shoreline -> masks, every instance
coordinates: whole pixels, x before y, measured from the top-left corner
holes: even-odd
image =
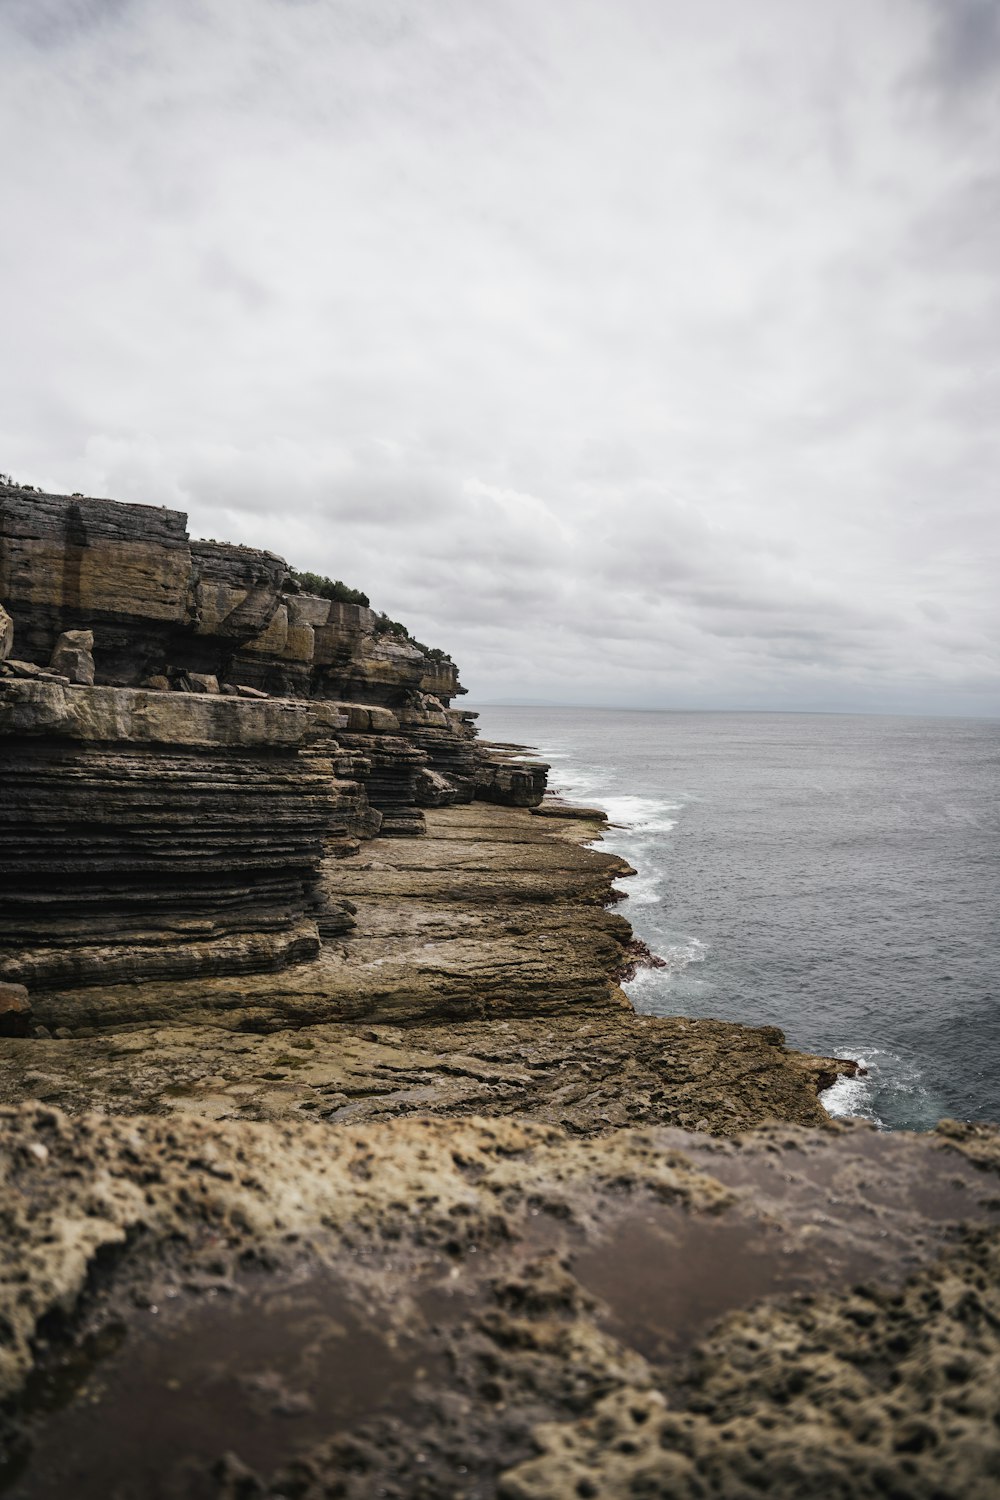
[[[606,832],[615,831],[625,835],[639,833],[632,823],[611,821],[611,811],[602,803],[602,793],[588,785],[586,795],[593,800],[591,805],[575,804],[573,788],[547,784],[542,804],[534,809],[535,815],[570,820],[594,820],[600,825],[590,844],[592,848],[603,841]],[[845,1085],[847,1097],[853,1099],[858,1082],[869,1076],[863,1060],[843,1058],[831,1059],[820,1050],[805,1045],[792,1049],[800,1055],[822,1057],[829,1064],[836,1062],[840,1067],[826,1066],[821,1075],[825,1080],[818,1091],[827,1097],[839,1085]],[[641,973],[669,967],[668,961],[654,951],[651,940],[633,933],[629,957],[616,975],[617,982],[624,987],[638,978]],[[846,1109],[837,1113],[830,1111],[826,1100],[820,1100],[830,1119],[867,1119],[879,1130],[889,1129],[878,1118]],[[521,752],[548,764],[555,754],[535,744],[520,746]],[[629,874],[622,873],[618,878],[642,877],[644,871],[631,865],[633,858],[639,864],[638,856],[627,848],[627,837],[626,848],[618,856],[630,864]],[[715,1017],[684,1017],[689,1020],[720,1020],[720,1023],[761,1027],[773,1025],[766,1020],[738,1022]],[[673,1014],[639,1011],[631,995],[624,991],[636,1015],[655,1015],[657,1019],[671,1020],[682,1018]],[[616,904],[629,899],[631,892],[614,889],[612,898]],[[570,764],[558,767],[572,783],[574,772]],[[638,794],[621,793],[619,797],[630,798]],[[561,762],[567,759],[560,750],[558,758]]]
[[[606,904],[614,881],[631,867],[618,857],[586,846],[603,825],[582,809],[552,813],[478,803],[428,810],[425,838],[379,838],[325,869],[329,896],[355,908],[357,925],[344,941],[328,945],[319,960],[271,974],[84,988],[34,995],[36,1016],[51,1036],[0,1039],[5,1064],[0,1101],[11,1105],[30,1096],[74,1112],[97,1104],[117,1115],[136,1111],[211,1118],[359,1121],[407,1113],[513,1114],[563,1125],[579,1134],[599,1134],[631,1124],[673,1124],[730,1134],[770,1119],[820,1125],[829,1122],[817,1096],[832,1067],[849,1072],[848,1062],[794,1052],[776,1027],[639,1016],[615,979],[636,959],[631,925]]]

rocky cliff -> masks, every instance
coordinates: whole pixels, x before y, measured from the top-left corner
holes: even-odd
[[[232,689],[244,685],[280,696],[338,698],[391,706],[414,706],[421,691],[449,699],[462,691],[452,664],[431,659],[405,641],[377,634],[374,610],[301,594],[285,561],[272,553],[238,545],[190,539],[183,512],[79,496],[62,496],[0,486],[0,596],[15,623],[19,657],[46,668],[62,633],[75,630],[92,631],[96,681],[119,686],[159,685],[163,678],[185,690],[185,675],[213,676]]]
[[[35,988],[270,970],[317,957],[323,942],[350,930],[350,911],[323,892],[323,859],[355,852],[364,838],[423,833],[425,807],[470,801],[479,789],[492,800],[527,805],[542,798],[544,771],[513,768],[475,743],[474,716],[450,707],[462,689],[453,663],[379,629],[372,609],[301,593],[283,558],[241,546],[191,540],[180,511],[0,487],[0,598],[4,603],[0,673],[0,742],[4,750],[6,792],[0,812],[0,961],[6,979]]]
[[[303,594],[280,557],[190,537],[180,513],[6,488],[0,494],[0,1487],[11,1500],[201,1500],[573,1500],[576,1496],[992,1498],[1000,1475],[1000,1137],[951,1122],[923,1139],[830,1124],[817,1096],[853,1062],[790,1052],[776,1027],[634,1015],[617,982],[645,958],[615,906],[625,863],[598,850],[603,814],[564,807],[545,792],[545,768],[511,747],[481,744],[451,663],[386,630],[367,606]]]

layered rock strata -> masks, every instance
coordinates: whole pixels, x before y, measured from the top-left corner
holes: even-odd
[[[425,808],[471,800],[478,790],[495,801],[526,802],[524,775],[500,783],[492,760],[475,745],[474,716],[449,708],[461,688],[454,664],[391,634],[380,634],[374,610],[300,593],[283,558],[257,549],[189,538],[182,512],[0,487],[0,651],[0,740],[9,769],[0,821],[3,909],[0,919],[0,963],[6,978],[45,988],[177,976],[261,971],[316,958],[320,945],[351,930],[350,911],[322,894],[322,861],[345,856],[376,835],[421,835]],[[536,767],[530,795],[541,798],[545,771]]]
[[[136,687],[152,676],[170,681],[186,671],[281,696],[338,698],[391,707],[411,705],[423,694],[436,698],[438,709],[463,691],[453,663],[426,656],[410,642],[378,633],[374,610],[299,593],[285,560],[269,552],[233,544],[190,540],[183,512],[80,496],[62,496],[0,486],[0,598],[14,621],[20,658],[46,668],[62,632],[81,629],[93,632],[97,682]]]
[[[328,905],[320,884],[320,864],[338,787],[330,760],[298,753],[314,732],[308,705],[155,693],[108,687],[73,687],[56,682],[13,680],[0,686],[0,734],[4,749],[4,795],[0,803],[0,968],[5,978],[38,990],[59,985],[133,983],[140,978],[267,969],[316,956],[321,944],[315,916]]]
[[[816,1125],[826,1120],[817,1092],[854,1064],[789,1052],[778,1029],[636,1016],[610,977],[627,961],[630,927],[603,904],[625,863],[575,842],[598,829],[597,822],[536,819],[525,812],[477,804],[428,811],[428,837],[378,839],[354,857],[327,862],[325,892],[331,905],[349,905],[357,925],[347,942],[326,944],[316,960],[268,975],[107,984],[98,990],[50,989],[34,995],[35,1022],[52,1034],[4,1044],[0,1099],[40,1097],[73,1111],[98,1102],[105,1108],[244,1118],[323,1118],[339,1124],[414,1112],[515,1114],[546,1120],[578,1134],[601,1134],[630,1122],[684,1125],[728,1134],[774,1117]]]

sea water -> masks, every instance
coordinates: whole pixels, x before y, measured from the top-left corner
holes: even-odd
[[[639,873],[618,883],[629,894],[621,909],[666,967],[641,970],[627,991],[639,1012],[779,1025],[796,1048],[862,1060],[869,1073],[862,1080],[841,1079],[823,1098],[832,1114],[865,1116],[883,1128],[930,1129],[942,1116],[1000,1121],[1000,721],[898,717],[486,707],[479,720],[483,737],[532,745],[552,766],[550,785],[570,798],[606,809],[612,823],[600,847],[624,856]]]

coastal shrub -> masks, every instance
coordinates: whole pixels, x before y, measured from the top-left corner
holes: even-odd
[[[325,598],[335,602],[349,603],[370,607],[369,597],[363,591],[351,588],[340,580],[333,580],[328,577],[308,571],[289,568],[289,574],[294,588],[302,592]],[[392,619],[385,611],[377,611],[374,621],[374,632],[376,636],[388,635],[412,645],[432,662],[452,662],[450,654],[439,648],[430,648],[415,638],[401,621]]]
[[[389,634],[401,639],[409,641],[416,645],[404,623],[391,619],[384,611],[378,611],[374,625],[375,635],[382,635]]]
[[[413,636],[402,622],[391,619],[384,611],[379,611],[375,617],[374,630],[376,635],[391,635],[396,638],[405,641],[414,647],[430,660],[442,662],[452,660],[449,654],[438,648],[430,648]]]
[[[363,591],[349,587],[341,580],[334,580],[326,576],[307,571],[301,571],[291,568],[289,572],[300,591],[336,602],[354,604],[370,608],[370,598]]]

